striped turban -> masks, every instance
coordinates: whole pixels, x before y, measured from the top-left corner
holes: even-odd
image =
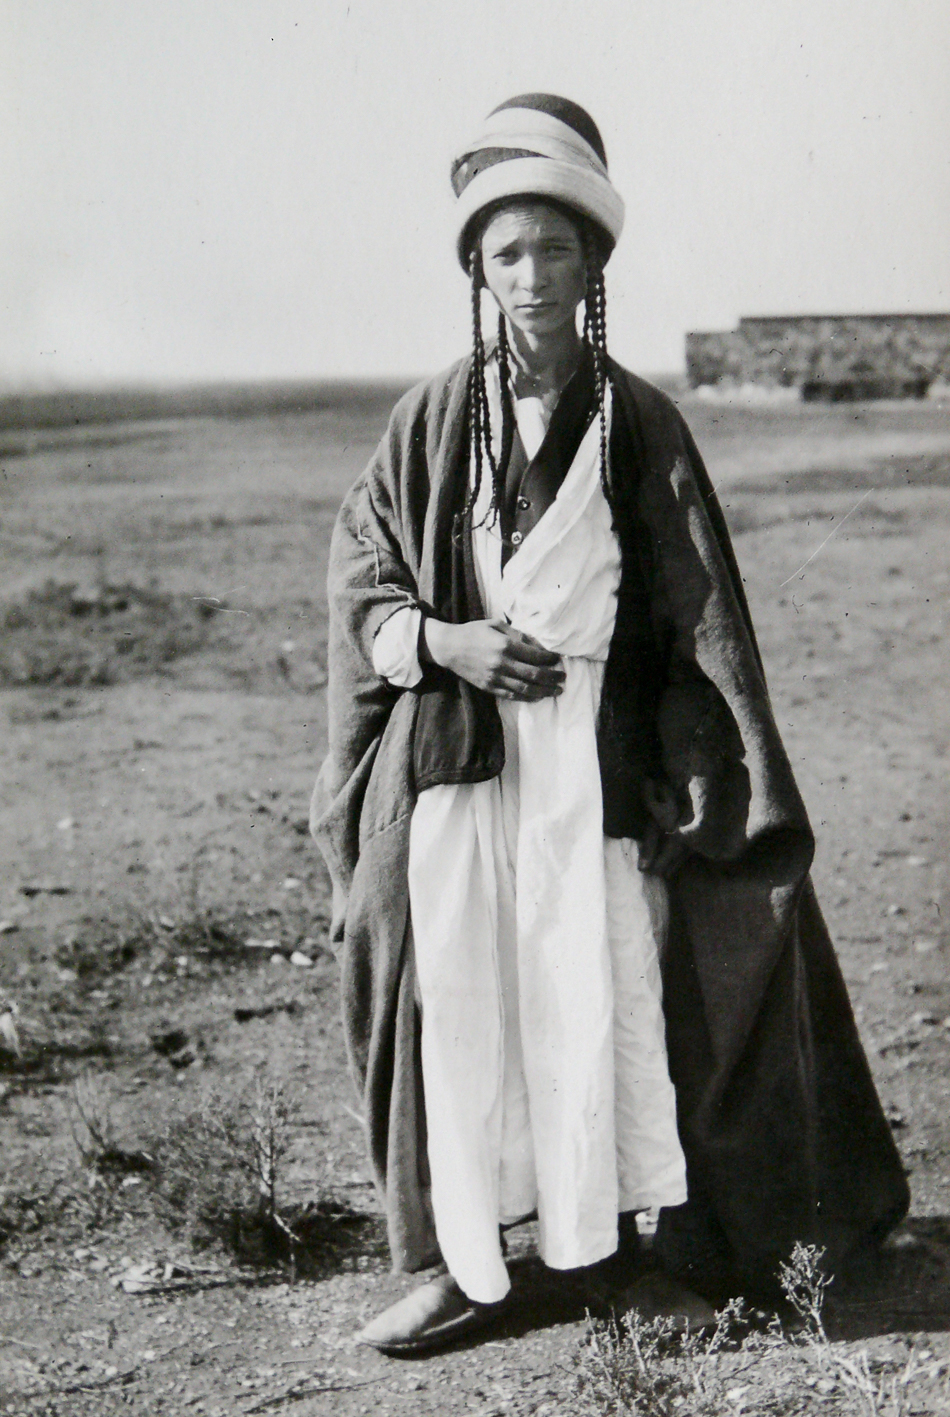
[[[597,126],[585,110],[569,100],[550,94],[527,94],[506,101],[489,115],[474,140],[466,146],[452,164],[451,179],[457,202],[458,255],[467,270],[472,220],[485,208],[509,198],[530,197],[549,198],[590,218],[604,232],[609,253],[622,231],[625,204],[610,182],[604,145]]]

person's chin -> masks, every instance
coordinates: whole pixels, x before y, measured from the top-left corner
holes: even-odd
[[[566,322],[563,311],[557,306],[550,306],[535,310],[529,309],[518,311],[514,322],[526,332],[536,334],[546,334],[555,332],[563,326]]]

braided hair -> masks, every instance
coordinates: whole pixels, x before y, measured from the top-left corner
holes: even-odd
[[[473,356],[468,385],[468,414],[473,464],[470,493],[462,509],[456,516],[454,530],[456,538],[473,511],[480,494],[484,464],[487,458],[492,480],[492,493],[485,521],[498,515],[504,494],[504,484],[513,441],[515,422],[511,383],[509,348],[505,318],[499,311],[497,345],[502,412],[502,435],[498,458],[494,454],[486,378],[486,357],[481,316],[481,298],[485,283],[480,248],[476,241],[470,257],[471,305],[473,340]]]
[[[475,232],[469,256],[473,342],[473,356],[468,385],[468,415],[473,463],[470,492],[462,509],[455,517],[453,535],[458,539],[479,498],[486,459],[492,477],[492,494],[485,521],[498,515],[502,504],[515,427],[509,347],[505,317],[499,312],[497,350],[502,413],[501,439],[498,458],[494,454],[485,370],[486,358],[481,316],[481,300],[485,282],[480,246],[480,231]],[[587,274],[583,336],[593,358],[596,403],[600,424],[600,477],[604,494],[613,511],[614,505],[610,476],[606,412],[606,391],[609,379],[606,340],[606,297],[603,271],[605,256],[602,239],[592,223],[552,201],[578,228],[584,251]]]
[[[595,233],[586,222],[581,232],[587,269],[587,292],[585,301],[584,338],[593,355],[596,403],[600,425],[600,475],[603,492],[608,505],[614,510],[614,502],[610,473],[606,409],[606,393],[609,377],[606,332],[606,301],[603,255]]]

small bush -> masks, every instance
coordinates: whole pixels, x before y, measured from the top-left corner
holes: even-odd
[[[96,1229],[122,1215],[125,1210],[123,1191],[131,1178],[139,1178],[153,1169],[153,1160],[146,1152],[128,1149],[120,1143],[114,1117],[112,1097],[107,1082],[96,1074],[88,1072],[75,1079],[70,1090],[70,1130],[85,1179],[85,1217],[87,1229]]]
[[[55,949],[56,964],[74,971],[81,985],[92,989],[137,963],[155,974],[173,977],[179,972],[177,961],[183,954],[194,960],[224,966],[257,965],[261,954],[244,946],[247,939],[260,932],[260,919],[256,914],[237,912],[225,914],[217,908],[200,903],[186,906],[178,919],[131,908],[113,918],[84,916],[74,924],[65,940]]]
[[[86,1170],[107,1178],[121,1178],[150,1171],[153,1167],[153,1160],[146,1152],[130,1150],[120,1144],[114,1119],[111,1096],[104,1081],[97,1074],[87,1073],[73,1081],[71,1092],[72,1114],[70,1120],[71,1133],[79,1157]]]
[[[169,933],[169,938],[177,951],[202,955],[210,959],[226,962],[246,961],[248,954],[243,943],[248,934],[248,922],[246,918],[224,918],[211,908],[200,908],[180,923],[174,926]]]
[[[40,1174],[22,1164],[17,1174],[9,1170],[0,1183],[0,1249],[6,1262],[14,1264],[35,1249],[60,1247],[127,1216],[140,1207],[128,1187],[137,1183],[153,1168],[152,1158],[142,1151],[128,1149],[120,1143],[108,1078],[88,1071],[74,1081],[67,1096],[67,1118],[75,1149],[75,1163],[65,1159],[42,1169]]]
[[[828,1340],[823,1317],[826,1292],[834,1280],[823,1268],[825,1250],[796,1243],[788,1263],[779,1266],[779,1280],[785,1297],[804,1323],[797,1340],[804,1347],[815,1368],[850,1397],[860,1417],[907,1417],[914,1379],[920,1368],[915,1348],[911,1347],[905,1363],[875,1363],[864,1347],[848,1352]]]
[[[720,1350],[748,1327],[743,1300],[731,1300],[717,1315],[716,1327],[711,1334],[682,1333],[674,1318],[644,1319],[636,1309],[603,1324],[589,1321],[585,1344],[577,1363],[578,1392],[601,1413],[617,1417],[713,1417],[730,1410],[716,1361]]]
[[[636,1310],[618,1320],[612,1319],[602,1324],[589,1323],[585,1346],[578,1360],[578,1387],[580,1394],[593,1404],[598,1412],[626,1417],[629,1413],[641,1417],[671,1417],[686,1401],[688,1384],[685,1372],[680,1371],[676,1362],[676,1342],[673,1319],[644,1321]]]
[[[790,1335],[776,1316],[764,1329],[750,1326],[742,1300],[732,1300],[717,1316],[717,1326],[711,1335],[676,1335],[673,1319],[644,1320],[636,1310],[606,1324],[589,1321],[584,1343],[576,1359],[577,1390],[587,1409],[607,1417],[712,1417],[741,1412],[746,1417],[793,1417],[817,1411],[833,1411],[853,1417],[909,1417],[910,1411],[949,1411],[950,1387],[942,1362],[926,1373],[913,1339],[902,1356],[873,1357],[865,1345],[830,1342],[824,1322],[825,1294],[832,1280],[823,1269],[824,1250],[796,1243],[788,1262],[780,1265],[778,1279],[788,1302],[802,1326]],[[934,1396],[935,1406],[920,1406],[923,1381]]]
[[[85,1074],[74,1081],[71,1092],[72,1110],[70,1121],[72,1137],[83,1164],[90,1168],[97,1165],[100,1159],[114,1149],[117,1144],[110,1096],[105,1087],[94,1074]]]
[[[85,589],[49,580],[42,588],[29,591],[22,601],[8,606],[0,621],[0,687],[27,685],[104,686],[157,671],[177,659],[201,649],[209,639],[215,608],[204,599],[167,593],[126,583],[118,585],[104,583]]]
[[[97,918],[86,915],[72,927],[67,937],[56,949],[55,960],[60,967],[74,970],[80,982],[86,985],[94,985],[109,976],[120,972],[136,960],[150,958],[161,942],[160,930],[145,914],[130,912],[120,919]]]
[[[174,1116],[154,1146],[156,1173],[154,1192],[158,1213],[170,1230],[184,1232],[197,1247],[219,1242],[241,1258],[256,1260],[293,1256],[299,1240],[283,1206],[283,1164],[291,1144],[295,1107],[286,1100],[282,1086],[258,1072],[249,1091],[234,1101],[210,1091],[197,1109]]]
[[[826,1293],[834,1278],[826,1274],[822,1265],[825,1251],[813,1245],[806,1246],[797,1242],[793,1248],[789,1263],[780,1263],[778,1275],[781,1288],[786,1299],[803,1324],[803,1337],[810,1342],[824,1344],[827,1340],[823,1316]]]
[[[53,1227],[60,1228],[66,1219],[76,1221],[78,1210],[85,1211],[85,1205],[77,1206],[76,1189],[65,1176],[44,1177],[41,1181],[34,1177],[15,1176],[9,1173],[0,1180],[0,1251],[6,1263],[15,1263],[17,1254],[34,1248],[42,1234]]]

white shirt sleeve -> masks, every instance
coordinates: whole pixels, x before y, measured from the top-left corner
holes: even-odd
[[[418,644],[423,611],[407,604],[398,610],[384,622],[374,638],[372,655],[374,671],[396,688],[412,688],[423,678],[423,671],[418,658]]]

